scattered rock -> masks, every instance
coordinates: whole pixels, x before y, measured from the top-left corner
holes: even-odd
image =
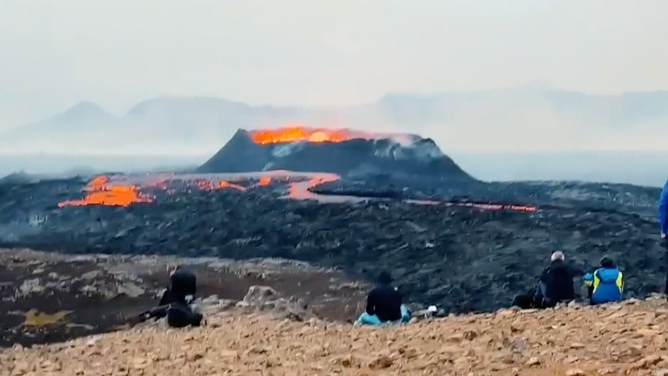
[[[239,359],[239,355],[237,351],[229,350],[222,350],[219,354],[220,357],[224,359],[230,359],[235,360]]]
[[[661,361],[661,356],[654,354],[646,357],[638,361],[632,365],[632,368],[637,369],[645,369],[651,367],[655,365]]]
[[[243,301],[249,304],[254,306],[261,307],[269,303],[277,298],[277,292],[272,288],[268,286],[251,286],[248,291],[246,295],[244,296]]]
[[[145,289],[131,282],[127,282],[118,286],[118,294],[122,294],[133,298],[139,297],[145,293]]]
[[[387,356],[382,355],[382,356],[377,357],[370,362],[369,364],[369,368],[374,369],[383,369],[391,367],[394,361]]]
[[[539,365],[541,363],[539,359],[536,357],[531,357],[526,363],[526,365],[530,367],[533,366]]]
[[[249,348],[244,352],[244,356],[247,356],[251,354],[263,354],[267,352],[267,350],[264,346],[260,345],[255,345]]]
[[[92,270],[94,271],[87,272],[81,275],[81,279],[89,281],[99,278],[102,274],[102,272],[98,270]]]
[[[26,296],[35,293],[41,292],[44,290],[44,286],[41,285],[41,281],[38,277],[34,279],[28,279],[24,281],[19,288],[18,294],[21,296]]]

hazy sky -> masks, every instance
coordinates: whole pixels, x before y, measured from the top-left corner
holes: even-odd
[[[374,100],[389,91],[420,92],[471,90],[512,86],[534,79],[547,81],[556,87],[599,93],[618,93],[622,91],[668,89],[667,0],[514,0],[510,1],[492,0],[349,0],[329,1],[285,0],[225,0],[207,1],[143,0],[139,1],[71,0],[46,1],[0,0],[0,131],[53,115],[84,99],[98,103],[112,113],[121,114],[138,101],[160,95],[213,95],[251,103],[294,104],[347,104]]]

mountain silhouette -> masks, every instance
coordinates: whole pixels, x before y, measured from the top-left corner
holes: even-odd
[[[230,139],[237,129],[272,128],[297,124],[312,127],[354,128],[369,131],[409,132],[432,138],[447,152],[447,147],[462,141],[476,142],[470,138],[486,135],[491,139],[508,134],[529,132],[542,143],[557,142],[545,132],[566,132],[563,139],[583,137],[596,140],[602,137],[614,137],[624,143],[631,131],[649,140],[668,136],[661,133],[668,119],[668,91],[622,93],[618,95],[596,95],[556,89],[542,82],[532,82],[515,88],[472,92],[446,92],[427,95],[390,93],[371,103],[348,107],[328,108],[256,106],[214,97],[163,97],[142,101],[120,116],[111,115],[98,105],[84,100],[62,113],[47,119],[19,127],[0,135],[0,152],[89,153],[201,153],[213,152]]]

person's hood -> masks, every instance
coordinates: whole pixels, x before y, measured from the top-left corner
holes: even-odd
[[[615,267],[603,267],[599,269],[597,273],[599,278],[602,282],[615,282],[619,275],[619,270]]]
[[[377,278],[376,281],[378,285],[390,285],[392,282],[392,278],[389,272],[384,271],[380,273]]]
[[[196,278],[195,274],[187,270],[180,269],[170,276],[170,287],[171,291],[175,294],[184,296],[191,295],[195,296],[197,289],[197,285]]]

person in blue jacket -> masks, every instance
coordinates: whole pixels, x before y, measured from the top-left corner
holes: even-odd
[[[666,237],[668,232],[668,180],[663,188],[660,198],[659,203],[659,219],[661,230],[660,234],[662,243],[668,253],[668,240]],[[665,291],[668,295],[668,273],[667,273],[665,287]],[[668,254],[666,256],[668,263]]]
[[[623,274],[609,257],[603,257],[600,262],[601,267],[597,269],[592,273],[587,273],[583,278],[585,284],[589,288],[591,304],[600,304],[618,301],[622,300],[623,290]]]
[[[661,237],[664,241],[666,239],[666,235],[668,232],[668,180],[664,186],[660,197],[659,204],[659,218],[661,229]]]

